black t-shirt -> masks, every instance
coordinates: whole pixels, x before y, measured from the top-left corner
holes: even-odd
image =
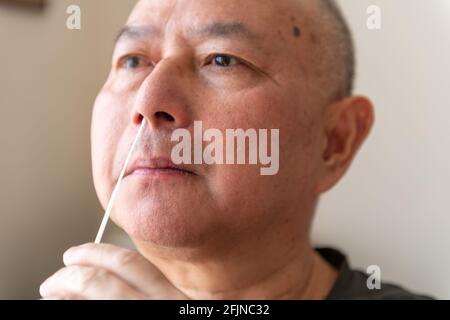
[[[326,299],[329,300],[353,300],[357,299],[364,300],[424,300],[433,299],[431,297],[412,293],[396,285],[382,283],[380,289],[368,289],[367,282],[369,275],[356,270],[351,270],[345,256],[340,252],[334,249],[328,248],[319,248],[315,250],[331,265],[337,270],[338,274],[337,279],[331,291]]]

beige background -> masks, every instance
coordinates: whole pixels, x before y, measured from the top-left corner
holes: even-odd
[[[371,264],[380,265],[384,280],[395,280],[412,289],[427,292],[442,298],[450,298],[450,210],[448,189],[450,154],[450,100],[448,81],[450,47],[448,39],[450,27],[450,1],[395,0],[342,0],[342,4],[354,30],[358,46],[359,68],[357,91],[372,96],[377,108],[377,124],[370,139],[344,181],[324,198],[320,206],[314,229],[314,239],[317,244],[334,245],[346,250],[354,266],[364,269]],[[91,105],[107,74],[115,35],[125,19],[135,0],[50,0],[45,12],[29,11],[0,5],[0,137],[2,178],[0,189],[0,299],[37,298],[39,284],[48,276],[62,266],[61,255],[69,246],[93,240],[102,214],[91,183],[89,130]],[[383,11],[382,31],[369,31],[365,26],[368,4],[379,4]],[[76,3],[82,8],[82,31],[66,30],[66,7]],[[110,239],[119,233],[109,226]]]

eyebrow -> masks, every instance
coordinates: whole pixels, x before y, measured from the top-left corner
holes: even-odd
[[[141,38],[145,36],[152,35],[156,35],[160,34],[160,30],[158,29],[153,26],[124,26],[120,31],[116,37],[115,43],[119,42],[123,40],[132,39],[136,39]]]
[[[258,38],[257,34],[251,30],[244,24],[242,22],[233,21],[229,22],[217,22],[201,27],[189,27],[188,32],[196,36],[211,37],[220,38],[242,38],[248,40],[254,40]],[[136,39],[149,36],[161,35],[161,30],[151,25],[144,26],[124,26],[116,37],[116,43],[123,40],[130,39]]]

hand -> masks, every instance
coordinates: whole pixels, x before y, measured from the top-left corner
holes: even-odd
[[[137,252],[106,244],[87,244],[71,248],[65,252],[63,259],[66,266],[45,281],[40,287],[40,294],[45,299],[76,299],[89,300],[112,299],[116,300],[125,299],[180,300],[188,298],[168,281],[158,269]]]

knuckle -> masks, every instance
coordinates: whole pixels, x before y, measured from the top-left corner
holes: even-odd
[[[132,251],[122,251],[116,255],[116,263],[119,267],[135,263],[137,262],[139,257],[138,254]]]

